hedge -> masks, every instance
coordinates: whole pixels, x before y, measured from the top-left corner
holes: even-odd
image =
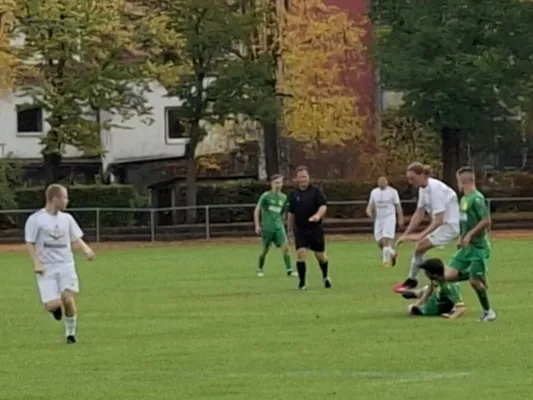
[[[134,202],[137,196],[135,188],[129,185],[97,185],[85,186],[77,185],[69,187],[69,208],[92,208],[96,207],[109,208],[130,208],[135,206]],[[44,188],[40,187],[19,189],[15,190],[18,209],[35,210],[41,208],[44,202]],[[135,217],[134,212],[110,212],[102,211],[100,215],[100,220],[101,226],[128,226],[134,224]],[[94,212],[72,212],[78,222],[85,227],[94,227],[96,224],[96,216]]]
[[[94,207],[117,208],[144,207],[147,203],[146,198],[139,195],[133,186],[125,185],[111,185],[79,186],[69,187],[70,208],[90,208]],[[261,194],[269,187],[268,183],[255,181],[228,181],[221,183],[198,183],[198,205],[202,205],[255,203]],[[503,181],[494,180],[481,188],[486,197],[533,197],[533,175],[519,174],[510,181],[508,177]],[[367,200],[370,190],[376,185],[358,183],[351,181],[321,181],[314,183],[322,188],[330,201]],[[149,214],[132,212],[101,212],[100,219],[102,227],[116,227],[134,225],[148,225]],[[253,209],[236,207],[220,208],[212,207],[209,216],[211,223],[223,223],[251,221]],[[34,210],[42,207],[44,188],[28,188],[16,190],[18,208]],[[330,206],[328,212],[329,218],[356,218],[364,216],[364,205],[348,205],[346,206]],[[498,202],[491,205],[492,212],[510,212],[533,211],[533,202]],[[391,184],[398,189],[401,199],[413,201],[417,192],[406,185],[402,179]],[[76,219],[86,227],[95,227],[95,214],[87,212],[75,212]],[[205,222],[205,214],[201,209],[197,216],[197,223]],[[404,207],[407,215],[414,210],[415,204],[409,204]],[[177,214],[179,223],[185,221],[185,212],[179,211]],[[290,183],[284,189],[287,193],[295,187]],[[23,224],[23,218],[17,218],[17,226]],[[183,200],[186,196],[180,196]]]

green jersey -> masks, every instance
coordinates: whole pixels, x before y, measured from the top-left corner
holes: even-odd
[[[476,190],[476,191],[462,197],[460,203],[460,230],[461,236],[465,235],[475,227],[479,222],[488,217],[490,214],[485,198],[482,193]],[[490,249],[490,242],[487,230],[484,230],[472,237],[471,246],[478,248],[485,248]]]
[[[284,229],[283,215],[286,213],[288,204],[287,201],[287,196],[283,193],[277,193],[269,191],[263,193],[258,202],[258,205],[262,212],[262,228],[263,232],[272,232],[280,229]]]
[[[432,295],[436,296],[439,302],[447,301],[451,301],[455,305],[464,305],[460,292],[460,288],[458,283],[452,283],[443,281],[441,282],[432,282],[433,287],[433,291]]]

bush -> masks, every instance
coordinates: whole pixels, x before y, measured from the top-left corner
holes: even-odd
[[[130,208],[135,205],[133,202],[138,200],[135,188],[129,185],[102,185],[80,186],[69,186],[69,196],[70,200],[69,207],[74,208]],[[44,202],[44,187],[16,189],[16,200],[20,209],[32,210],[36,210],[42,207]],[[101,226],[125,226],[132,225],[134,221],[134,213],[127,211],[118,212],[102,211],[100,215],[100,220]],[[79,223],[85,227],[94,227],[96,224],[96,217],[94,212],[84,211],[72,213]]]

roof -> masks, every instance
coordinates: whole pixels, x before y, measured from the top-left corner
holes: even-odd
[[[137,157],[121,158],[115,158],[113,161],[109,163],[109,168],[112,168],[114,166],[122,166],[134,164],[139,164],[148,162],[167,161],[178,160],[182,160],[186,158],[183,156],[179,156],[175,154],[158,154],[160,155],[141,156]]]
[[[201,176],[197,177],[197,182],[217,182],[224,181],[247,180],[256,180],[258,179],[257,175],[249,176],[251,175],[228,175],[224,176]],[[148,188],[156,190],[165,188],[173,185],[179,182],[184,182],[187,178],[184,176],[174,176],[174,177],[148,185]]]

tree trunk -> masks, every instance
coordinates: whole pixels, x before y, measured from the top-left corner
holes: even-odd
[[[195,207],[197,204],[197,167],[195,155],[195,145],[191,144],[187,144],[187,148],[185,153],[187,165],[186,176],[186,203],[187,207]],[[187,209],[186,216],[186,223],[192,224],[196,222],[197,214],[197,208],[191,208]]]
[[[441,150],[441,158],[443,169],[442,173],[443,181],[451,187],[457,189],[457,184],[455,176],[457,170],[460,166],[461,154],[461,134],[460,130],[455,128],[443,127],[441,130],[442,141]]]
[[[280,171],[279,166],[279,151],[278,128],[276,122],[263,122],[263,133],[265,153],[266,168],[267,174],[269,178],[275,174],[279,174]]]
[[[264,129],[261,124],[259,133],[257,138],[258,140],[258,162],[257,171],[259,180],[265,181],[268,179],[268,175],[266,167],[266,154],[265,150]]]

